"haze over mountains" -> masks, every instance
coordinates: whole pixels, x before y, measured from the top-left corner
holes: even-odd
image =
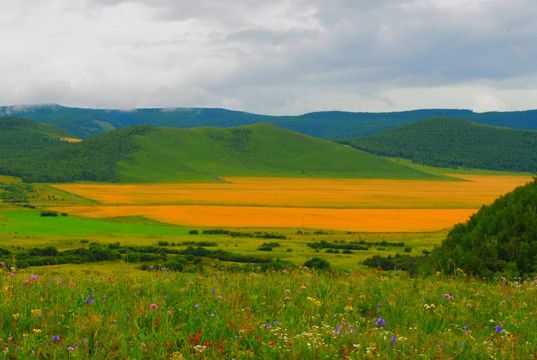
[[[133,125],[146,124],[157,126],[188,128],[204,126],[227,127],[245,125],[262,122],[272,124],[282,128],[325,139],[339,139],[370,135],[414,121],[439,116],[467,119],[478,123],[508,127],[516,129],[526,129],[537,130],[537,110],[508,112],[475,113],[469,110],[438,109],[380,113],[328,111],[311,113],[297,116],[270,116],[223,109],[201,108],[174,108],[136,109],[127,111],[117,110],[90,109],[65,107],[58,105],[31,105],[29,106],[12,106],[0,107],[0,116],[17,116],[55,125],[80,138],[85,138],[108,131]]]

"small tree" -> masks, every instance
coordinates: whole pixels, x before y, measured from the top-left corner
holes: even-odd
[[[304,263],[304,266],[306,266],[309,268],[314,268],[318,270],[323,270],[328,269],[331,267],[330,263],[326,260],[322,258],[315,257],[308,260]]]

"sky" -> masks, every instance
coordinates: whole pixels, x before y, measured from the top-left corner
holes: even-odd
[[[470,109],[477,112],[537,109],[537,0],[187,0],[2,0],[0,15],[0,105],[51,104],[79,107],[125,109],[155,107],[215,107],[274,115],[291,115],[330,110],[378,112],[431,108],[449,108]]]

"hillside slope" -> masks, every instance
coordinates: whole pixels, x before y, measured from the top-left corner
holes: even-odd
[[[38,133],[31,132],[35,122],[26,120],[26,126],[19,126],[17,130],[0,132],[1,136],[0,147],[2,151],[0,158],[0,174],[20,177],[26,182],[67,182],[81,180],[104,181],[117,181],[116,170],[117,162],[136,150],[137,146],[132,137],[152,130],[150,126],[142,125],[105,133],[78,143],[70,143]]]
[[[378,113],[333,111],[317,112],[296,116],[269,116],[229,110],[208,108],[136,109],[127,111],[96,109],[72,108],[55,105],[34,105],[32,106],[14,106],[0,107],[0,116],[18,116],[56,125],[81,138],[85,138],[108,131],[134,125],[149,124],[158,127],[169,127],[188,128],[205,126],[220,127],[231,127],[262,122],[309,135],[326,139],[338,139],[370,135],[411,122],[433,117],[444,116],[467,119],[480,123],[522,129],[537,129],[537,110],[512,112],[475,113],[469,110],[443,109],[431,109]]]
[[[120,182],[201,181],[218,181],[219,176],[276,176],[372,178],[432,178],[436,177],[355,149],[264,124],[259,124],[230,128],[195,128],[191,129],[155,128],[148,125],[139,125],[99,134],[79,143],[68,143],[41,133],[34,129],[54,130],[50,126],[23,119],[5,122],[0,145],[0,174],[20,177],[27,182],[69,182],[82,180]],[[69,135],[61,131],[59,135]]]
[[[394,163],[373,155],[328,141],[315,138],[266,124],[257,124],[232,128],[205,128],[183,129],[160,128],[135,138],[140,150],[127,159],[119,162],[118,175],[122,182],[145,182],[174,181],[194,179],[209,180],[224,176],[346,177],[353,178],[433,178],[434,176]]]
[[[499,198],[491,205],[483,206],[479,212],[472,216],[467,223],[456,225],[450,232],[439,248],[435,249],[431,257],[430,265],[445,272],[454,272],[456,268],[462,268],[465,272],[477,275],[491,276],[495,273],[507,273],[513,276],[537,272],[537,178],[532,182],[519,188]]]
[[[458,167],[533,172],[537,171],[537,131],[518,130],[478,124],[466,120],[451,118],[431,118],[404,125],[381,133],[365,137],[341,140],[340,142],[374,154],[411,159],[415,163],[441,167]]]
[[[41,123],[27,119],[12,117],[0,118],[0,160],[10,158],[17,158],[39,153],[46,149],[57,149],[64,148],[66,144],[60,139],[72,137],[69,133],[53,125]]]

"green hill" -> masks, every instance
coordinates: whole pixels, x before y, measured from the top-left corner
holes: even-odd
[[[96,109],[73,108],[56,105],[34,105],[32,106],[12,106],[0,107],[0,116],[17,116],[55,125],[81,138],[87,138],[100,133],[130,126],[148,124],[158,127],[166,127],[189,128],[205,126],[218,127],[232,127],[263,122],[272,124],[282,128],[325,139],[338,139],[370,135],[415,121],[433,117],[444,116],[467,119],[475,122],[519,129],[530,129],[537,130],[537,110],[510,112],[475,113],[469,110],[443,109],[427,109],[407,111],[378,113],[333,111],[317,112],[296,116],[270,116],[213,108],[134,109],[129,111]]]
[[[31,120],[13,117],[0,118],[0,160],[10,158],[17,158],[39,153],[45,149],[62,148],[66,146],[65,142],[59,139],[73,136],[67,132],[53,125],[40,123]]]
[[[152,182],[197,179],[208,180],[223,176],[345,177],[350,178],[433,178],[434,176],[394,163],[373,155],[328,141],[319,139],[265,124],[257,124],[232,128],[205,128],[183,129],[159,128],[135,139],[140,149],[127,159],[119,161],[118,174],[120,180],[126,182]]]
[[[300,134],[265,124],[256,124],[241,127],[227,128],[195,128],[191,129],[155,128],[148,125],[129,127],[94,136],[79,143],[68,143],[56,140],[48,147],[42,147],[37,151],[30,151],[16,156],[0,158],[0,174],[17,176],[28,182],[69,182],[81,180],[121,182],[206,181],[215,181],[222,176],[278,176],[311,177],[378,178],[438,178],[438,176],[425,173],[346,146]]]
[[[533,172],[537,171],[537,131],[520,130],[477,124],[467,120],[451,118],[432,118],[411,123],[370,136],[341,140],[340,142],[365,151],[384,156],[407,158],[416,163],[440,167],[456,167]]]
[[[4,122],[4,126],[9,129],[2,129],[0,147],[0,174],[20,177],[26,182],[67,182],[79,180],[108,181],[117,180],[116,169],[117,162],[136,150],[137,146],[133,140],[133,136],[149,131],[152,127],[145,125],[131,127],[99,135],[78,143],[69,143],[61,140],[57,137],[51,137],[49,125],[42,131],[34,131],[35,126],[39,130],[42,125],[25,119],[18,119],[14,122],[10,119]],[[57,135],[69,135],[63,132]]]
[[[439,248],[435,249],[430,259],[430,265],[445,272],[454,272],[456,268],[461,268],[467,273],[478,275],[491,276],[495,273],[505,273],[515,276],[530,273],[537,273],[537,177],[534,181],[499,198],[491,205],[482,207],[480,211],[471,217],[467,223],[456,225],[450,232]]]

